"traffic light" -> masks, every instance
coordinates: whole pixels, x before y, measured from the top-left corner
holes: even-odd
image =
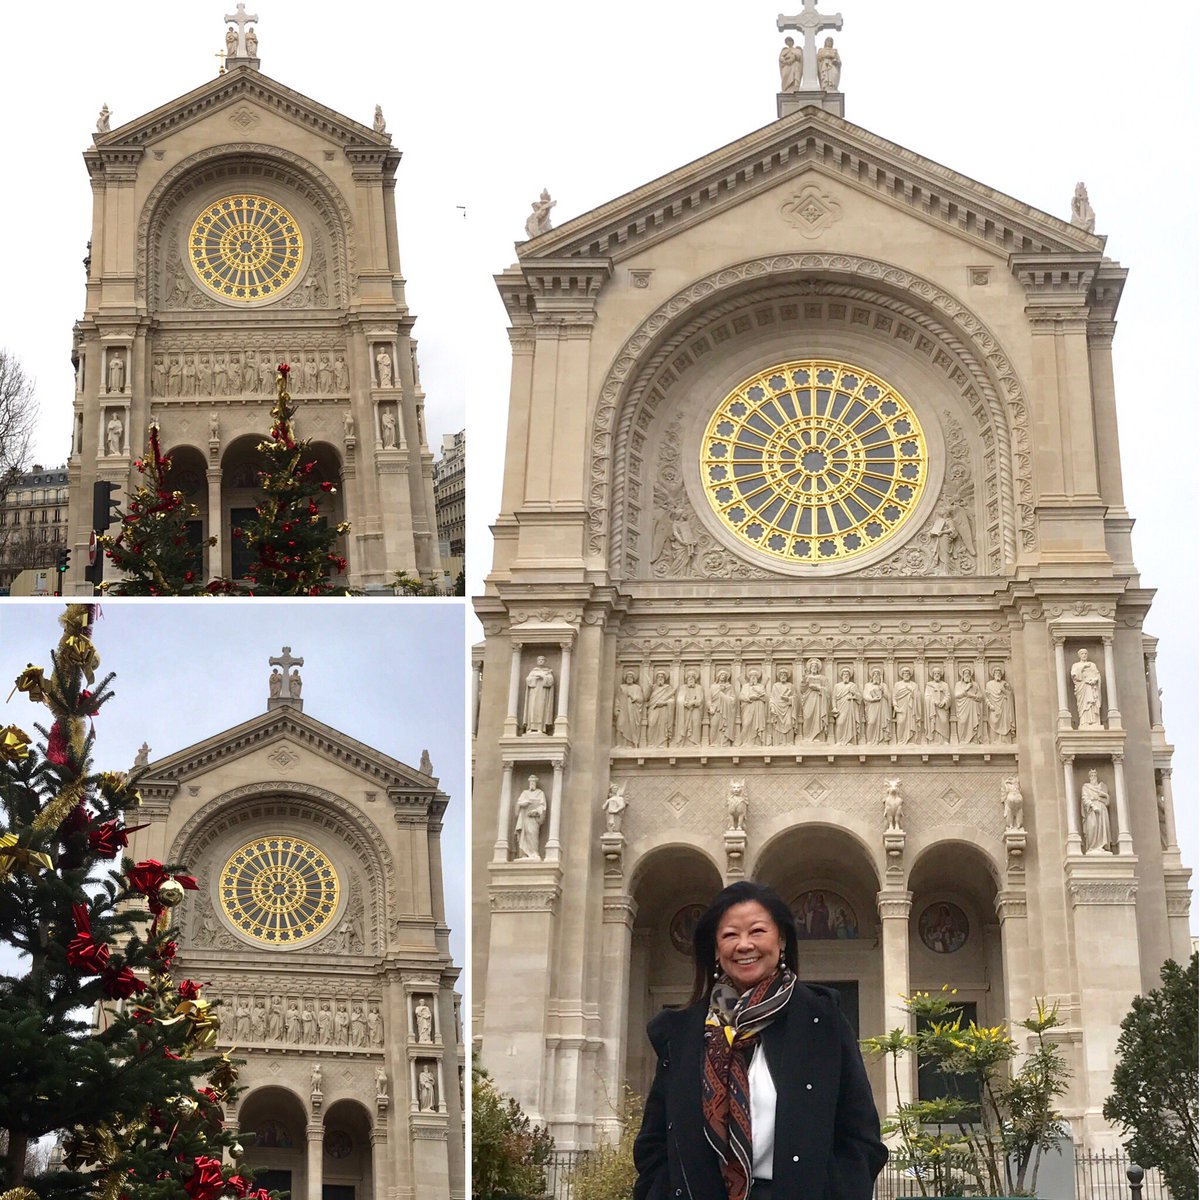
[[[118,490],[119,484],[109,481],[99,480],[93,483],[93,505],[92,528],[97,533],[104,533],[113,522],[118,506],[118,502],[112,498],[113,493]]]
[[[68,571],[71,552],[70,548],[61,548],[57,551],[56,562],[56,569],[59,574],[64,574]]]

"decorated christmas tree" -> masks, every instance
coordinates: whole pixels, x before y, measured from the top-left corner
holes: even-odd
[[[294,421],[296,410],[287,389],[289,366],[283,363],[277,370],[277,399],[272,411],[270,438],[257,445],[265,463],[260,475],[264,496],[257,506],[255,518],[234,532],[255,555],[245,572],[247,587],[226,580],[209,586],[211,591],[234,592],[245,590],[256,595],[288,596],[305,595],[315,596],[346,593],[344,585],[333,583],[330,576],[345,571],[347,561],[335,552],[336,537],[349,529],[348,522],[331,526],[321,511],[322,502],[337,491],[333,483],[320,480],[309,440],[295,440]]]
[[[182,868],[119,857],[132,831],[124,815],[138,806],[137,775],[92,769],[96,727],[111,696],[111,675],[97,681],[98,655],[92,640],[93,607],[71,604],[61,619],[63,631],[49,669],[30,665],[18,676],[15,688],[49,711],[48,723],[34,725],[44,740],[38,744],[16,724],[0,729],[0,938],[11,950],[0,978],[0,1136],[8,1147],[0,1165],[0,1196],[5,1200],[85,1197],[97,1200],[208,1200],[236,1196],[266,1197],[221,1158],[226,1147],[235,1158],[242,1151],[223,1124],[223,1104],[236,1093],[237,1067],[226,1057],[212,1053],[219,1020],[200,983],[172,976],[176,947],[167,914],[196,883]],[[27,1176],[27,1152],[36,1139],[58,1137],[63,1164]]]
[[[100,584],[101,590],[122,596],[173,595],[193,595],[203,592],[203,545],[188,542],[187,522],[199,518],[199,510],[185,498],[182,492],[169,489],[166,481],[172,459],[161,454],[158,426],[151,423],[146,454],[134,463],[144,480],[134,493],[120,519],[120,532],[114,537],[104,533],[97,539],[107,558],[125,577]],[[211,537],[206,544],[213,545],[217,539]]]

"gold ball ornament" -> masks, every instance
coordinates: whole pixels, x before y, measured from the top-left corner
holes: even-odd
[[[165,881],[158,889],[158,899],[163,906],[172,908],[181,903],[184,897],[184,887],[176,880],[172,878]]]
[[[230,1147],[230,1153],[233,1158],[241,1158],[244,1154],[244,1146],[239,1142],[234,1142]]]

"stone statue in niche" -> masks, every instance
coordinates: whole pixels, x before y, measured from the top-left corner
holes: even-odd
[[[118,414],[114,412],[107,425],[106,431],[107,435],[107,453],[111,456],[120,455],[122,451],[122,438],[124,431],[124,427]]]
[[[552,200],[547,189],[543,189],[538,200],[532,202],[530,216],[526,219],[525,230],[527,238],[533,238],[551,230],[551,223],[550,212],[555,207],[557,202]]]
[[[1088,781],[1084,783],[1081,792],[1083,849],[1085,854],[1110,853],[1111,831],[1110,826],[1109,793],[1106,785],[1098,779],[1098,772],[1093,769],[1088,771]]]
[[[432,1043],[433,1014],[424,997],[418,997],[414,1010],[418,1043]]]
[[[781,667],[777,670],[775,681],[771,684],[768,705],[769,743],[773,745],[791,745],[795,739],[796,711],[796,696],[790,668]]]
[[[1077,182],[1071,204],[1071,224],[1089,233],[1093,233],[1095,229],[1095,212],[1090,203],[1086,185],[1082,182]]]
[[[701,738],[702,713],[704,705],[704,692],[699,683],[699,673],[694,669],[689,669],[685,674],[685,680],[678,690],[676,700],[674,746],[699,746]]]
[[[781,50],[779,56],[779,68],[781,79],[780,91],[784,93],[795,93],[801,90],[803,67],[803,58],[801,50],[796,47],[794,38],[788,35],[785,39],[785,45]]]
[[[842,61],[836,48],[832,37],[827,37],[822,47],[817,50],[817,72],[821,90],[825,92],[836,92],[839,86]]]
[[[378,387],[383,388],[393,388],[393,376],[392,359],[386,348],[381,346],[376,355],[376,363],[378,375]]]
[[[125,361],[123,355],[119,352],[115,352],[110,355],[107,391],[121,393],[125,390]]]
[[[665,671],[660,670],[656,673],[647,703],[648,713],[646,740],[646,746],[667,746],[670,742],[675,695],[674,690]]]
[[[892,719],[892,707],[882,670],[877,668],[870,671],[868,681],[863,687],[862,694],[865,717],[865,739],[868,744],[878,745],[891,741]]]
[[[799,682],[802,738],[806,741],[824,741],[827,737],[830,714],[830,685],[824,674],[822,663],[818,658],[808,660],[804,674]]]
[[[627,805],[625,794],[625,784],[610,783],[607,796],[602,803],[601,807],[605,815],[606,833],[620,833],[622,817]]]
[[[903,798],[900,792],[901,782],[900,778],[885,779],[884,815],[885,819],[885,832],[904,832],[902,825],[903,817]]]
[[[744,831],[746,819],[748,812],[748,799],[745,793],[745,781],[741,779],[735,779],[730,781],[727,799],[727,812],[729,819],[728,830],[733,831]]]
[[[436,1083],[435,1078],[428,1064],[424,1064],[418,1076],[419,1107],[421,1111],[434,1111],[436,1107],[435,1087]]]
[[[974,670],[965,666],[960,669],[959,679],[954,688],[955,709],[959,743],[964,744],[981,742],[982,720],[984,700],[983,693],[975,679]]]
[[[396,436],[397,426],[395,417],[389,409],[384,409],[381,414],[382,440],[383,449],[396,449]]]
[[[1079,649],[1077,656],[1077,662],[1071,665],[1070,673],[1074,689],[1078,714],[1078,729],[1101,728],[1102,724],[1100,716],[1101,698],[1101,677],[1097,665],[1089,660],[1089,652],[1085,649]]]
[[[999,666],[993,666],[990,671],[990,677],[984,688],[984,697],[989,742],[1012,742],[1015,738],[1015,700],[1013,690],[1006,678],[1004,668]]]
[[[844,666],[839,673],[839,679],[834,689],[832,713],[835,721],[835,739],[837,743],[848,745],[857,744],[861,738],[863,723],[862,693],[854,679],[850,668]]]
[[[528,786],[521,794],[516,803],[516,812],[514,829],[516,837],[516,860],[541,861],[540,846],[540,834],[547,810],[547,802],[544,792],[540,789],[538,775],[529,775]]]
[[[624,673],[622,681],[618,686],[614,709],[614,719],[617,745],[621,746],[634,747],[640,745],[641,733],[641,720],[645,697],[643,689],[634,670],[628,668]]]
[[[716,672],[716,677],[710,689],[708,703],[708,711],[710,718],[710,744],[716,746],[731,746],[733,741],[737,708],[737,702],[729,670],[722,668]]]
[[[909,744],[919,740],[921,731],[922,701],[919,688],[915,681],[913,667],[904,664],[899,671],[899,678],[894,688],[892,701],[895,717],[895,739],[897,744]]]
[[[764,745],[766,740],[767,691],[758,668],[748,668],[739,694],[741,729],[739,737],[739,745]]]
[[[552,734],[554,721],[553,694],[555,681],[552,669],[547,666],[545,657],[539,655],[534,666],[526,677],[524,716],[524,734]]]
[[[949,719],[950,687],[944,679],[944,673],[941,667],[935,666],[930,669],[930,676],[925,686],[924,701],[924,727],[927,740],[931,743],[947,743],[949,739]]]
[[[1001,793],[1006,831],[1020,831],[1024,830],[1023,813],[1023,797],[1021,792],[1018,778],[1014,776],[1007,776],[1001,783]]]

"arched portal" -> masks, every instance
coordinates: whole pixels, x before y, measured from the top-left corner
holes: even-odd
[[[360,1103],[350,1100],[341,1100],[331,1105],[325,1115],[322,1154],[322,1200],[383,1200],[375,1195],[372,1164],[374,1149],[371,1138],[372,1119]]]
[[[308,1195],[307,1117],[304,1106],[296,1094],[282,1087],[269,1086],[254,1090],[241,1100],[238,1110],[238,1128],[243,1137],[246,1151],[243,1163],[248,1172],[260,1172],[255,1183],[270,1190],[288,1191],[294,1196]]]
[[[170,490],[181,492],[187,502],[195,507],[197,515],[187,522],[188,541],[194,546],[202,545],[209,534],[209,516],[207,498],[206,464],[204,456],[199,449],[190,445],[180,445],[169,452],[171,464],[164,482]],[[205,548],[202,562],[205,572],[211,573],[211,567],[208,561],[208,548]]]

